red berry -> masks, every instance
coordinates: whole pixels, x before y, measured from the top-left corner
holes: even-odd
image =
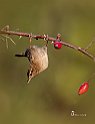
[[[84,82],[80,87],[78,93],[79,95],[83,94],[88,91],[89,86],[88,82]]]
[[[54,42],[54,47],[57,49],[61,49],[62,47],[62,43],[57,41]]]

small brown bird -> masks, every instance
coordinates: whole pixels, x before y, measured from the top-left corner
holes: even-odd
[[[27,76],[28,76],[28,80],[27,83],[29,83],[31,79],[37,75],[41,72],[45,70],[46,68],[47,70],[48,64],[48,58],[47,49],[47,45],[43,46],[44,47],[39,47],[35,45],[34,45],[32,46],[31,46],[27,49],[26,50],[24,53],[19,54],[15,54],[16,57],[27,57],[30,63],[30,69],[28,69]]]

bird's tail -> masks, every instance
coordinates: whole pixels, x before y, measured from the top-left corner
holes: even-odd
[[[26,57],[25,53],[20,53],[22,54],[15,54],[16,57]]]

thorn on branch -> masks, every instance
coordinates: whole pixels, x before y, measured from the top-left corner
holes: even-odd
[[[48,42],[49,38],[48,33],[46,36],[44,33],[44,41],[46,41],[46,46],[48,46]]]
[[[48,33],[46,36],[44,33],[44,41],[48,41],[49,40]]]
[[[0,30],[2,31],[9,31],[9,25],[6,25],[5,27]]]
[[[19,36],[19,41],[22,37],[23,36]]]

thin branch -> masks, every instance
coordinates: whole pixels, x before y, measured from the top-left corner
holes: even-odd
[[[93,44],[94,42],[95,44],[95,37],[87,46],[85,49],[86,50],[88,50]]]
[[[31,33],[17,32],[13,31],[9,31],[9,29],[6,30],[4,27],[1,31],[0,29],[0,34],[14,35],[21,37],[19,38],[24,37],[28,37],[30,40],[31,42],[32,38],[38,40],[38,39],[42,39],[47,41],[56,42],[54,41],[59,41],[59,38],[56,38],[50,37],[47,35],[35,35]],[[62,44],[63,45],[67,47],[71,48],[82,53],[83,54],[87,56],[91,59],[95,61],[95,59],[94,55],[93,55],[86,50],[88,49],[82,48],[80,47],[67,42],[60,40],[60,41]]]

